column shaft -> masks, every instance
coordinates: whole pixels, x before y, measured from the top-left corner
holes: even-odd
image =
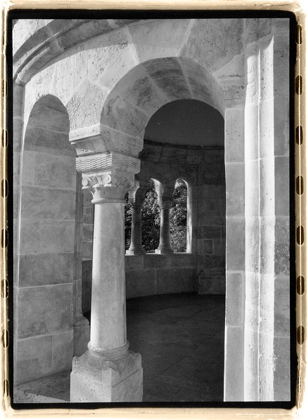
[[[157,253],[173,253],[173,251],[170,244],[170,225],[169,220],[170,212],[170,206],[163,205],[161,206],[160,221],[160,240],[158,248],[154,251]]]
[[[92,347],[109,350],[115,348],[125,345],[127,340],[126,335],[126,314],[125,291],[124,228],[124,211],[122,203],[105,203],[103,204],[95,204],[94,234],[93,249],[92,293],[91,322],[91,336],[90,343]]]
[[[70,402],[137,402],[142,401],[143,387],[143,372],[140,355],[129,350],[126,333],[125,255],[124,230],[124,213],[125,193],[135,185],[134,174],[139,170],[139,164],[134,158],[114,153],[103,153],[84,156],[77,158],[76,169],[83,173],[82,184],[84,189],[90,189],[93,196],[92,202],[95,206],[93,245],[92,280],[91,319],[91,328],[89,348],[82,356],[73,358],[70,391]],[[129,170],[123,171],[124,162]]]
[[[142,246],[142,229],[141,210],[141,206],[138,206],[133,204],[132,207],[132,212],[131,233],[131,242],[129,250],[126,252],[129,256],[130,255],[144,254],[145,252]]]

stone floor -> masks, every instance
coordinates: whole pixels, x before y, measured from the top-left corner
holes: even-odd
[[[223,400],[224,306],[224,296],[216,295],[179,294],[175,295],[161,295],[131,299],[127,301],[127,325],[130,348],[142,355],[144,374],[144,402],[211,402]],[[69,402],[69,371],[60,374],[23,384],[16,388],[14,403],[35,402]]]

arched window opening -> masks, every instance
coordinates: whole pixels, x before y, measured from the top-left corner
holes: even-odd
[[[170,210],[170,235],[171,245],[172,249],[176,252],[186,252],[187,248],[187,186],[185,181],[181,179],[177,179],[173,195],[173,204]]]
[[[149,179],[149,188],[145,195],[145,198],[142,207],[141,211],[142,215],[142,243],[144,250],[148,253],[154,253],[159,244],[160,234],[160,207],[159,207],[157,194],[155,188],[155,184],[153,179]]]

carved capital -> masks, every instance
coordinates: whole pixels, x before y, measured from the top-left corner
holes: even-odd
[[[93,190],[104,187],[111,187],[111,172],[104,172],[100,173],[89,174],[83,173],[82,176],[82,189],[88,189]]]
[[[108,201],[119,200],[124,202],[125,195],[127,191],[133,187],[135,181],[133,175],[126,172],[121,171],[117,170],[108,171],[95,173],[82,173],[82,189],[89,189],[92,194],[93,198],[92,202],[95,204],[100,200]]]
[[[83,156],[76,159],[76,170],[82,173],[82,189],[89,189],[93,196],[93,203],[96,204],[104,202],[119,201],[123,201],[125,197],[126,192],[135,187],[135,174],[139,171],[140,163],[138,159],[112,152],[110,153],[99,153],[99,154]]]

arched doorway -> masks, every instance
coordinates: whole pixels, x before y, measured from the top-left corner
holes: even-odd
[[[225,216],[224,141],[224,125],[222,117],[214,109],[210,110],[202,103],[191,100],[181,100],[168,103],[154,114],[146,127],[144,147],[140,155],[141,163],[141,172],[137,175],[140,182],[145,180],[149,176],[160,176],[159,190],[165,186],[172,186],[170,194],[165,199],[170,200],[179,173],[185,180],[185,175],[189,175],[188,191],[194,196],[189,211],[195,214],[194,220],[195,226],[191,226],[191,230],[197,238],[193,238],[197,246],[187,255],[178,252],[173,248],[173,254],[163,252],[159,255],[135,256],[140,268],[126,272],[126,282],[131,298],[127,303],[128,336],[132,348],[143,356],[144,382],[144,401],[223,401],[224,320],[225,256]],[[208,119],[213,125],[212,141],[217,141],[215,145],[200,146],[200,144],[210,140]],[[148,128],[153,120],[159,129],[148,132]],[[193,268],[194,272],[193,282],[189,283],[189,270]],[[171,228],[173,203],[170,208],[170,234]],[[169,114],[164,121],[163,113],[167,107]],[[182,133],[183,139],[180,145],[178,139]],[[199,122],[199,129],[194,129]],[[212,158],[216,153],[216,161]],[[191,119],[192,111],[195,118]],[[190,258],[190,262],[184,260]]]
[[[144,148],[139,156],[141,160],[141,169],[137,177],[139,183],[146,189],[145,185],[149,178],[155,178],[158,190],[162,188],[160,201],[165,194],[165,200],[172,200],[175,182],[179,178],[187,180],[188,188],[189,226],[189,247],[187,256],[167,253],[163,251],[159,254],[146,255],[136,252],[136,247],[126,258],[126,280],[127,294],[129,298],[138,296],[161,295],[168,293],[199,292],[203,294],[224,294],[225,286],[225,194],[223,135],[224,131],[223,117],[214,108],[202,102],[194,100],[176,100],[162,107],[152,118],[168,107],[176,106],[180,103],[186,105],[182,111],[181,121],[183,125],[179,124],[178,130],[174,130],[173,139],[166,143],[162,143],[155,141],[145,140]],[[200,124],[204,123],[203,131],[198,130],[192,133],[192,125],[196,127],[196,121],[191,118],[191,113],[199,114]],[[223,363],[220,362],[220,400],[222,400],[223,378]],[[186,123],[187,129],[185,140],[178,144],[177,139]],[[141,211],[141,201],[136,202],[136,189],[132,195],[133,204]],[[215,350],[223,355],[223,338],[219,338],[220,348]],[[207,394],[206,398],[210,398],[208,393],[211,388],[210,384],[204,384]],[[106,119],[112,120],[111,114],[113,110],[112,106],[107,113]],[[224,306],[222,302],[220,320],[224,318]],[[178,115],[178,109],[170,112],[175,119]],[[125,101],[117,97],[115,104],[121,103],[125,105]],[[144,365],[144,374],[147,374],[149,367]],[[174,123],[169,121],[169,127],[174,127]],[[166,196],[166,187],[171,189]],[[142,350],[132,348],[142,354]],[[207,369],[204,363],[203,372]],[[187,119],[182,118],[186,114]],[[165,270],[162,264],[166,264]]]
[[[137,390],[133,396],[128,386],[126,398],[138,401],[142,393],[142,373],[140,356],[136,356],[133,363],[128,361],[133,357],[131,353],[127,353],[125,294],[123,283],[125,277],[123,256],[124,248],[124,221],[119,212],[121,203],[125,203],[125,194],[129,189],[136,190],[136,181],[133,175],[139,172],[139,163],[136,159],[138,150],[140,151],[146,124],[157,109],[166,103],[178,99],[197,98],[222,108],[221,97],[215,90],[219,92],[219,88],[213,77],[208,74],[203,67],[191,60],[171,57],[146,61],[125,74],[108,96],[104,105],[101,118],[101,135],[108,150],[100,156],[88,155],[86,149],[77,160],[77,170],[83,173],[83,188],[92,189],[95,205],[92,283],[91,322],[91,339],[89,345],[89,352],[84,355],[85,360],[98,352],[104,357],[125,358],[131,369],[135,369],[135,386]],[[158,191],[161,210],[160,241],[156,254],[173,254],[169,241],[169,212],[175,180],[182,174],[178,174],[169,184],[162,182],[162,189]],[[84,379],[80,371],[81,366],[77,359],[73,364],[73,371],[71,375],[71,398],[75,401],[84,401],[95,398],[95,393],[90,395],[86,391]],[[112,392],[118,393],[129,379],[127,375],[116,386]],[[161,177],[150,174],[151,177],[169,181],[170,175]],[[95,226],[109,226],[106,231],[98,230]],[[93,148],[94,144],[83,142],[84,146]],[[117,312],[117,316],[110,318],[111,311]],[[105,260],[105,256],[112,250],[109,260]],[[106,398],[113,398],[107,390]],[[97,388],[97,395],[102,392]]]

